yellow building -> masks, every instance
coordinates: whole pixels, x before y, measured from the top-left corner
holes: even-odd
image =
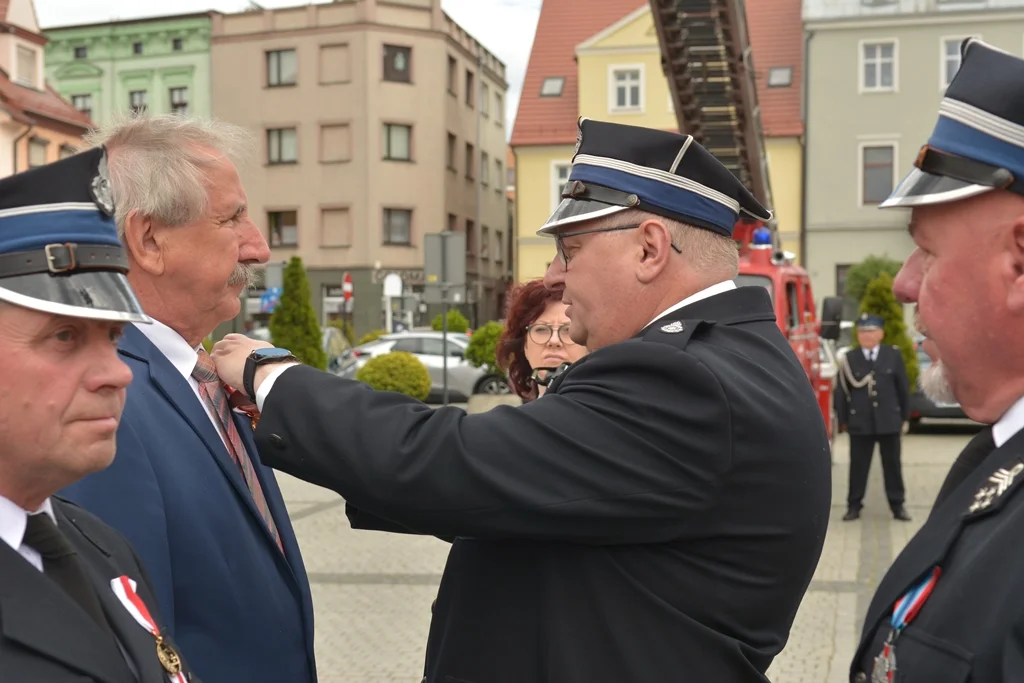
[[[535,236],[538,229],[558,204],[560,190],[568,178],[579,116],[619,123],[676,131],[677,123],[668,84],[662,72],[660,52],[649,4],[632,1],[591,3],[584,0],[544,0],[511,141],[516,160],[516,199],[517,239],[516,280],[520,282],[542,276],[555,255],[553,240]],[[781,136],[767,139],[767,148],[774,205],[784,248],[798,254],[801,210],[801,131],[789,128]],[[781,83],[770,55],[766,71],[757,70],[759,99],[763,90],[789,87],[798,82],[799,63],[784,64],[790,80],[784,85],[768,85],[770,75]],[[780,118],[762,107],[765,130]],[[796,12],[797,58],[800,53],[800,16]],[[776,92],[769,92],[765,102],[786,101]],[[766,34],[765,53],[779,43]],[[751,35],[757,60],[758,31]],[[799,124],[799,91],[796,95],[796,124]],[[774,0],[766,0],[765,5],[780,4]],[[779,49],[792,50],[791,44]]]

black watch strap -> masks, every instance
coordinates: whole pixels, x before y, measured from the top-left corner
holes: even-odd
[[[254,382],[255,373],[257,366],[256,360],[251,353],[246,359],[243,374],[243,389],[245,393],[254,403],[256,399],[255,395]]]

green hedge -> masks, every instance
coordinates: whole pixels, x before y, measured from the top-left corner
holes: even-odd
[[[357,372],[355,378],[377,390],[398,392],[422,401],[428,397],[431,387],[429,372],[423,363],[410,353],[397,351],[370,358]]]
[[[388,333],[383,329],[378,329],[370,332],[366,334],[359,338],[356,344],[357,346],[365,344],[373,341]]]
[[[505,374],[497,365],[496,350],[498,342],[503,330],[503,325],[495,321],[490,321],[474,331],[466,350],[465,357],[473,366],[484,368],[488,374],[501,376]]]
[[[447,316],[447,331],[465,333],[469,328],[469,320],[462,315],[462,313],[455,309],[449,309]],[[442,331],[443,327],[443,321],[442,317],[439,313],[432,321],[432,329],[436,331]]]

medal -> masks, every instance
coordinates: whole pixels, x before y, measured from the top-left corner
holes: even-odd
[[[157,656],[158,661],[166,672],[169,683],[186,683],[186,679],[182,671],[182,663],[180,655],[175,650],[164,638],[145,604],[137,594],[135,581],[125,575],[111,580],[111,586],[115,594],[137,623],[154,636]]]
[[[871,683],[894,683],[897,668],[895,653],[895,643],[900,633],[917,615],[932,592],[941,573],[941,568],[936,566],[927,578],[916,585],[895,603],[890,621],[891,628],[881,651],[874,659],[871,679]]]

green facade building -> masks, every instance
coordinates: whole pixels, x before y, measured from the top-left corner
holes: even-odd
[[[179,112],[203,116],[210,116],[210,41],[212,12],[59,27],[43,31],[49,42],[46,48],[46,73],[48,82],[77,109],[86,113],[98,124],[107,123],[116,113],[144,108],[155,114]]]

